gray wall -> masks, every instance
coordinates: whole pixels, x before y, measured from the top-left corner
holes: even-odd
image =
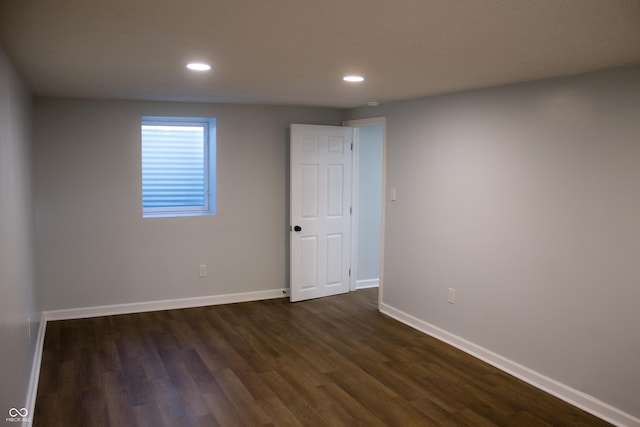
[[[382,195],[383,125],[367,125],[359,127],[358,186],[358,216],[357,245],[358,249],[357,270],[357,281],[379,279],[380,269]]]
[[[4,418],[10,408],[28,406],[26,398],[40,316],[37,307],[37,295],[33,271],[34,259],[33,255],[31,185],[30,176],[31,171],[29,131],[30,123],[30,95],[1,49],[0,51],[0,342],[2,346],[0,353],[0,412]],[[30,340],[27,322],[28,317],[32,320]]]
[[[90,101],[38,98],[34,107],[34,145],[38,259],[43,308],[50,310],[118,304],[276,289],[288,287],[288,128],[290,123],[341,124],[341,111],[336,109],[147,102]],[[143,219],[141,211],[140,140],[140,118],[145,115],[211,117],[217,118],[217,212],[215,216]],[[198,278],[198,264],[208,264],[208,278]]]
[[[397,202],[387,203],[383,302],[436,326],[639,417],[640,408],[640,342],[639,323],[640,279],[640,68],[628,68],[567,78],[427,98],[349,111],[345,119],[387,116],[387,186],[397,186]],[[457,304],[447,304],[447,288],[457,289]]]

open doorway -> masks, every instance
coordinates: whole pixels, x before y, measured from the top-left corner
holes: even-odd
[[[383,235],[384,213],[384,167],[385,145],[385,118],[380,118],[347,121],[343,124],[354,128],[353,191],[354,214],[352,218],[352,263],[351,290],[380,286],[382,277]]]
[[[384,233],[384,208],[385,118],[348,121],[343,127],[296,124],[291,124],[290,177],[290,298],[293,302],[333,295],[365,288],[380,287],[378,294],[380,300],[382,293]]]

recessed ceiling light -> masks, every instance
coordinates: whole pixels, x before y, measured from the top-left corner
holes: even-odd
[[[364,77],[357,75],[348,75],[343,77],[343,80],[347,82],[360,82],[364,81]]]
[[[211,69],[211,65],[204,63],[190,63],[186,65],[188,69],[196,71],[207,71]]]

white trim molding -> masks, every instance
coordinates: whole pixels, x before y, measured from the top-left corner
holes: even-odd
[[[361,289],[379,287],[380,282],[379,278],[374,278],[376,279],[371,279],[357,280],[356,283],[356,289]]]
[[[28,419],[33,420],[35,409],[36,399],[39,380],[40,371],[43,349],[46,326],[46,321],[41,312],[40,317],[38,332],[35,343],[34,352],[32,363],[31,371],[25,405],[28,411]],[[33,423],[28,421],[21,424],[24,426],[29,426]]]
[[[197,297],[155,301],[90,307],[48,311],[43,312],[44,321],[75,319],[104,316],[166,310],[188,308],[262,300],[288,297],[288,288],[267,290]]]
[[[640,419],[591,396],[537,372],[440,328],[393,307],[381,301],[379,308],[381,312],[415,329],[453,346],[495,367],[567,402],[608,422],[621,427],[640,427]]]
[[[358,181],[357,180],[357,156],[359,156],[359,128],[364,126],[377,125],[383,126],[382,185],[381,224],[380,236],[381,238],[380,245],[380,278],[384,277],[384,260],[386,212],[387,171],[386,173],[387,155],[387,121],[385,116],[378,116],[369,118],[347,120],[343,120],[342,125],[349,126],[354,128],[354,153],[352,173],[353,173],[352,186],[352,195],[357,194]],[[351,258],[352,276],[350,280],[350,291],[365,288],[360,287],[356,279],[358,270],[357,259],[357,230],[358,226],[357,215],[352,215],[352,241]],[[383,282],[379,278],[378,285],[379,289],[378,296],[379,303],[382,302],[383,290]],[[352,201],[354,212],[358,212],[358,204],[357,197],[353,197]]]

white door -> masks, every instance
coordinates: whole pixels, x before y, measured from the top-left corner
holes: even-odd
[[[307,125],[291,124],[291,182],[290,205],[291,209],[290,254],[291,273],[290,298],[292,302],[349,292],[350,281],[351,207],[351,178],[353,129],[348,127]]]

